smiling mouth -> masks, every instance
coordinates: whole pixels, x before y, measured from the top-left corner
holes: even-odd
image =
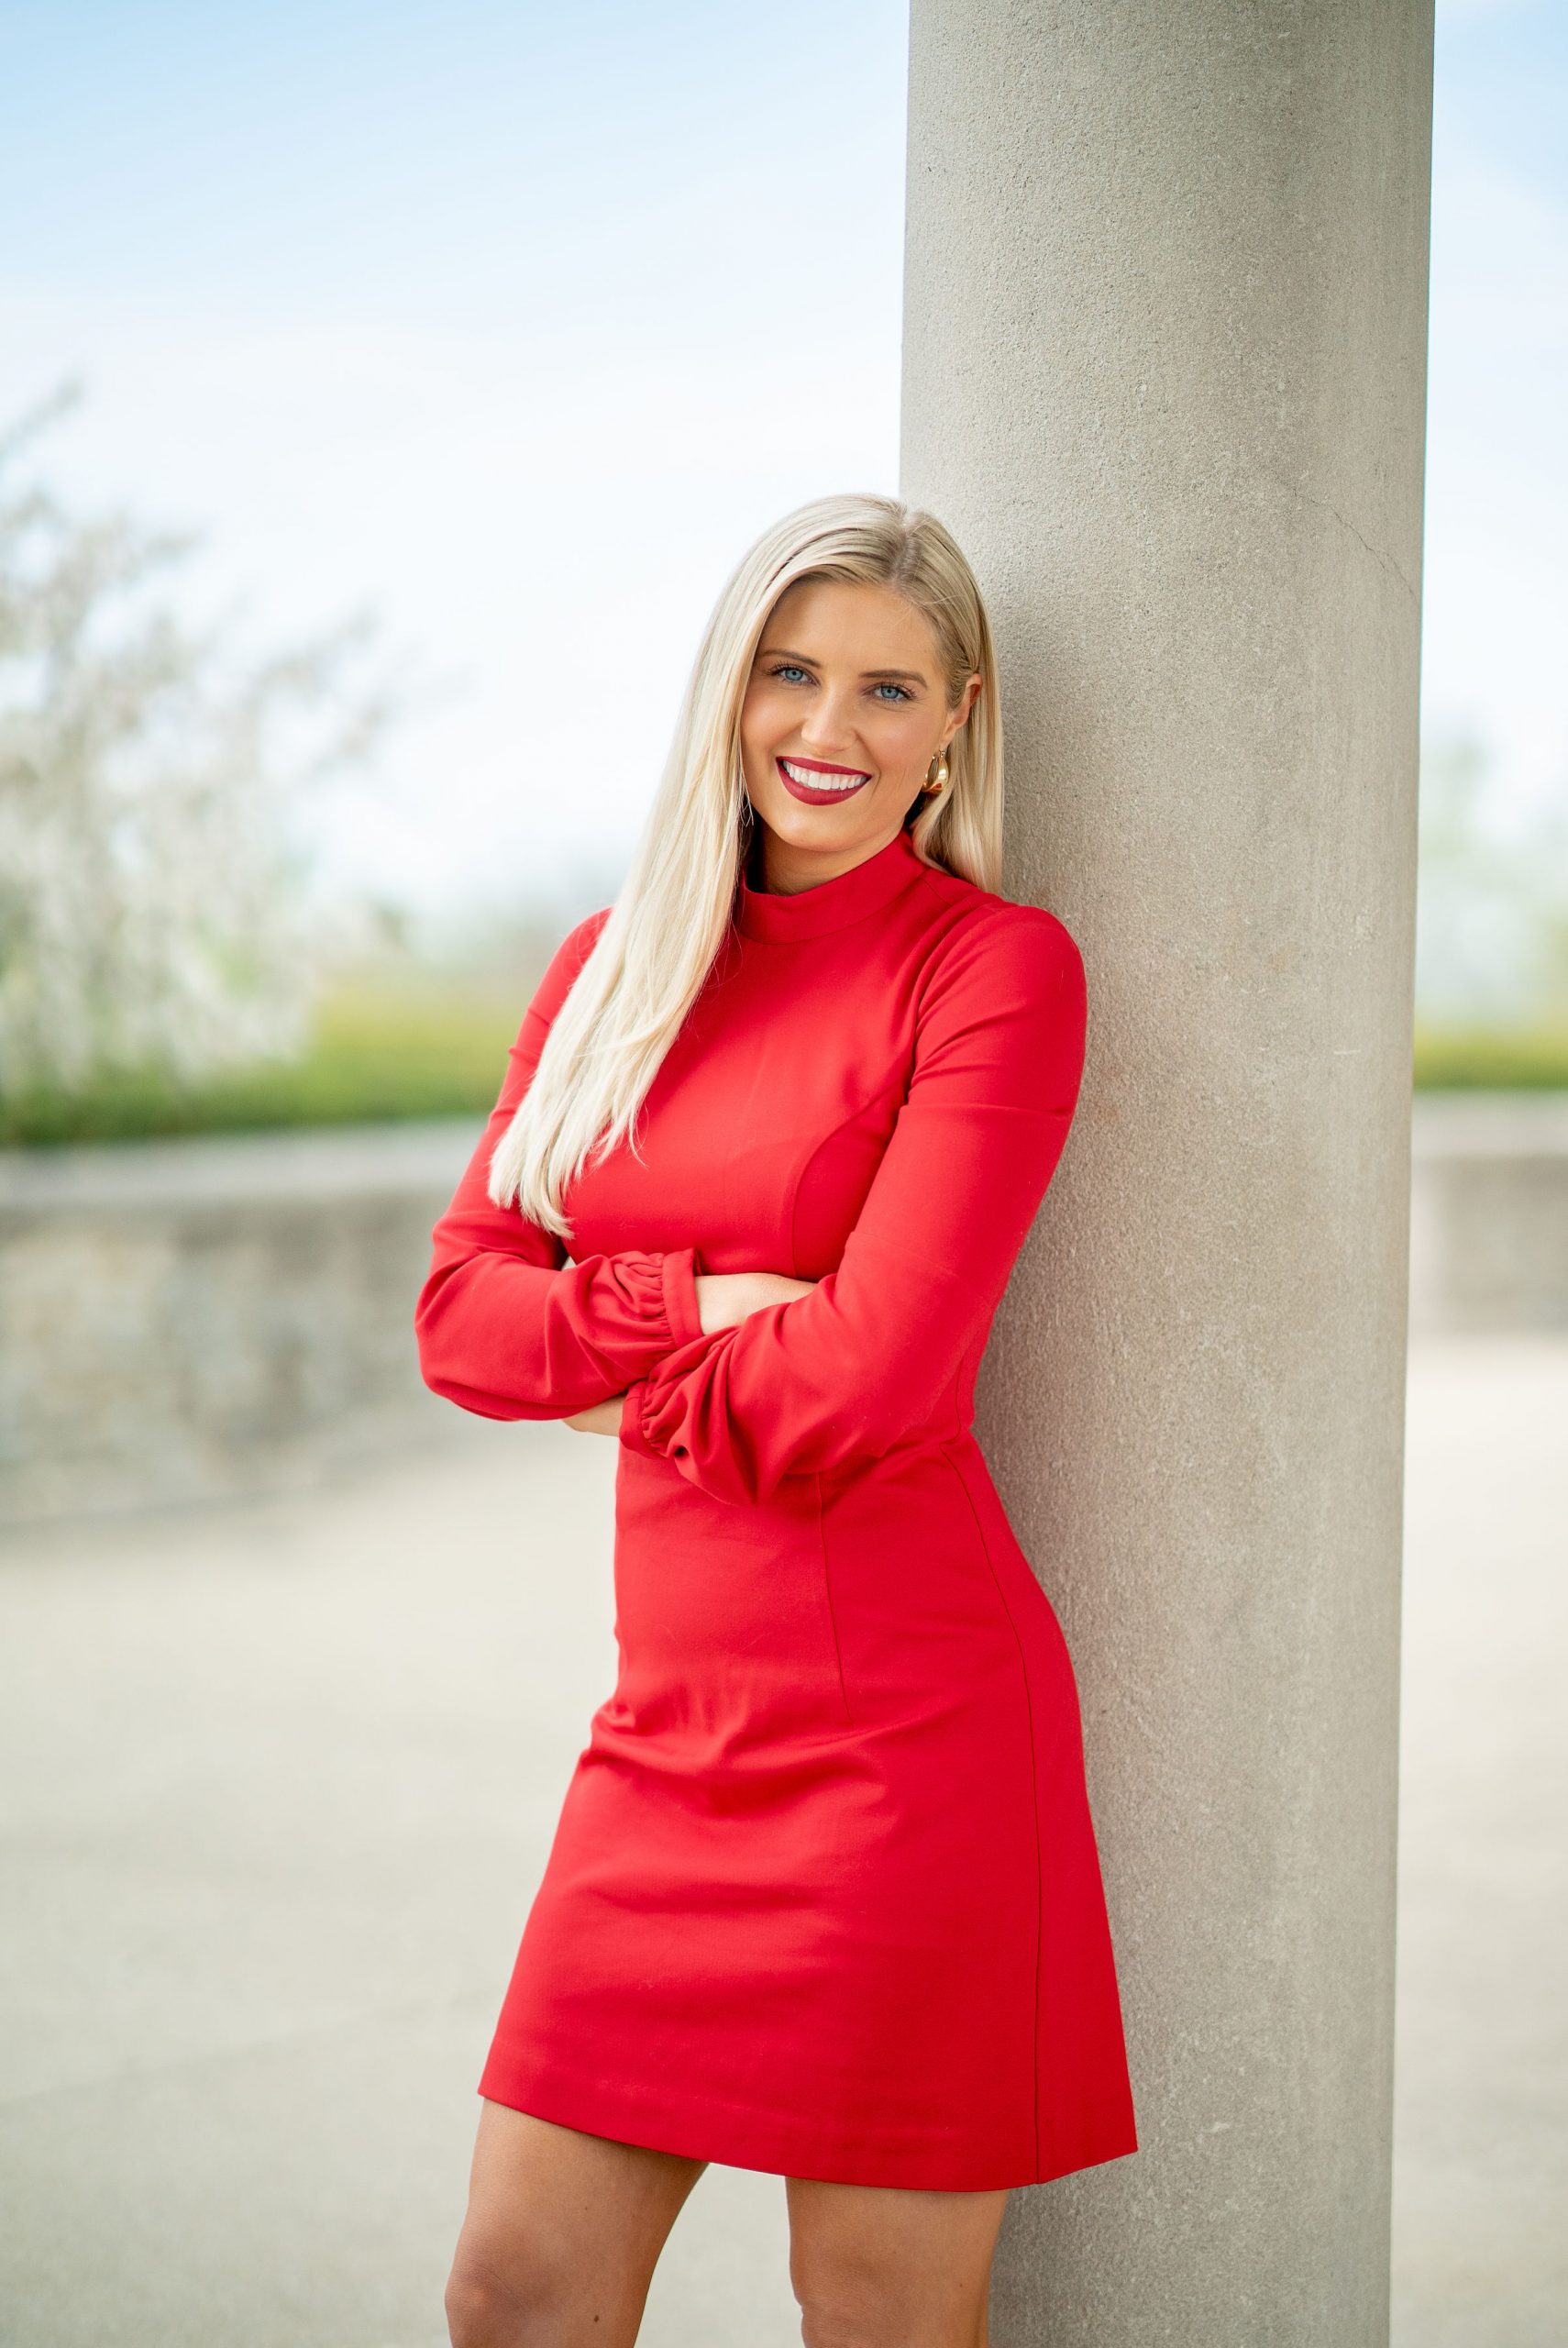
[[[776,757],[776,769],[792,795],[803,800],[822,803],[841,800],[859,790],[871,778],[867,772],[812,760],[779,759]]]

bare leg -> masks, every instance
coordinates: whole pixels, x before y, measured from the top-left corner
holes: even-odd
[[[862,2187],[790,2177],[787,2189],[790,2231],[790,2279],[801,2309],[804,2348],[988,2348],[988,2309],[991,2261],[1008,2198],[1007,2191],[964,2193]]]
[[[445,2297],[453,2348],[633,2348],[655,2266],[677,2215],[707,2164],[562,2127],[485,2099],[482,2103],[470,2173],[469,2203]]]

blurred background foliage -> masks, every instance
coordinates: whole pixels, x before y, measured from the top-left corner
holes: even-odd
[[[193,632],[159,596],[160,577],[195,543],[126,517],[72,513],[21,463],[36,433],[80,395],[68,386],[0,437],[0,1143],[30,1145],[348,1121],[482,1114],[492,1104],[524,1005],[569,920],[614,893],[613,869],[581,876],[572,902],[520,884],[513,913],[455,917],[444,934],[415,926],[397,905],[319,893],[309,847],[311,809],[336,776],[361,766],[398,713],[403,683],[363,670],[380,649],[374,619],[359,614],[330,636],[259,660],[235,658],[221,626]],[[1568,826],[1555,809],[1500,827],[1492,810],[1485,745],[1469,734],[1423,745],[1414,1078],[1417,1086],[1568,1086]]]
[[[1486,748],[1473,733],[1424,741],[1421,759],[1416,991],[1415,1081],[1421,1086],[1561,1087],[1568,1084],[1568,822],[1561,802],[1530,806],[1505,825],[1496,814]]]

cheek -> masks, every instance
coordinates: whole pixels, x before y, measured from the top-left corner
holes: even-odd
[[[768,714],[767,697],[756,689],[751,689],[744,699],[740,717],[740,729],[744,741],[761,740],[768,730]]]
[[[759,757],[771,757],[772,745],[787,739],[793,727],[793,714],[775,693],[758,692],[748,697],[743,706],[740,724],[743,747]]]
[[[878,745],[889,764],[906,763],[918,759],[928,727],[927,721],[922,712],[903,707],[884,705],[867,720],[866,732]]]

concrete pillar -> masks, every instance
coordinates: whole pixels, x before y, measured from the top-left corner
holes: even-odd
[[[1014,2196],[998,2259],[994,2348],[1367,2348],[1386,2339],[1397,1730],[1432,0],[913,0],[902,493],[946,519],[977,566],[999,629],[1010,770],[1006,892],[1056,909],[1084,949],[1090,1001],[1088,1070],[1076,1133],[999,1321],[980,1398],[980,1430],[1016,1525],[1063,1617],[1082,1683],[1090,1778],[1121,1973],[1143,2150],[1125,2161]]]

